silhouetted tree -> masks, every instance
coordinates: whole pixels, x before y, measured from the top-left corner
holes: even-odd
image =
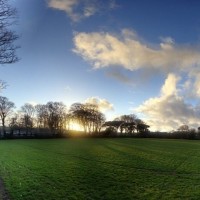
[[[100,112],[98,106],[96,104],[92,104],[86,103],[85,105],[84,103],[85,114],[87,115],[86,117],[86,121],[87,129],[89,133],[96,133],[100,132],[102,124],[105,122],[105,118],[104,114]]]
[[[32,104],[26,103],[21,107],[22,112],[27,115],[31,117],[31,118],[34,117],[35,109],[35,108]]]
[[[178,131],[184,132],[188,132],[189,130],[189,126],[187,125],[181,125],[178,129]]]
[[[105,118],[104,114],[100,112],[97,105],[91,104],[85,103],[87,104],[75,103],[71,105],[70,109],[70,113],[71,119],[75,121],[83,127],[84,131],[89,133],[96,132],[100,132],[101,127],[104,122],[105,122]]]
[[[23,123],[23,124],[26,130],[26,134],[28,134],[29,131],[32,135],[32,129],[34,125],[34,121],[35,107],[31,104],[27,103],[21,107],[21,108],[23,115],[23,119],[22,117]]]
[[[94,120],[94,127],[93,132],[100,133],[102,125],[103,125],[106,119],[104,114],[98,111],[98,112],[95,113]]]
[[[114,132],[116,133],[120,131],[121,135],[123,133],[128,134],[130,135],[134,133],[134,132],[136,129],[138,133],[145,133],[149,132],[148,128],[150,127],[141,120],[136,117],[136,115],[132,114],[129,115],[123,115],[114,119],[114,121],[108,121],[104,123],[103,127],[107,127],[108,130],[115,130]]]
[[[39,104],[35,106],[36,115],[37,125],[38,128],[48,128],[48,113],[47,106],[42,104]]]
[[[149,128],[150,126],[144,123],[140,123],[138,124],[137,125],[137,132],[140,133],[145,134],[149,132]]]
[[[119,128],[120,128],[120,127],[124,122],[125,121],[120,121],[119,118],[116,118],[116,119],[112,121],[108,121],[104,123],[102,127],[106,127],[106,130],[110,130],[109,131],[113,130],[113,132],[117,133]],[[122,130],[124,129],[120,129],[121,134],[122,132]]]
[[[137,119],[136,115],[132,114],[128,115],[123,115],[115,119],[115,120],[122,121],[122,122],[119,128],[120,128],[120,132],[122,133],[123,132],[130,134],[134,133],[135,128],[136,130],[136,125],[135,120]]]
[[[72,118],[70,113],[66,113],[65,118],[65,125],[64,125],[66,130],[68,130],[69,132],[70,128],[70,123]]]
[[[136,115],[132,114],[128,115],[122,115],[119,117],[114,119],[117,121],[123,121],[128,123],[135,122],[136,118],[137,119]]]
[[[148,133],[149,132],[149,128],[150,126],[146,124],[143,120],[137,118],[135,121],[136,125],[136,129],[138,133],[142,133],[144,135],[142,136],[146,136],[144,134]]]
[[[18,36],[14,31],[10,29],[10,27],[14,22],[15,17],[16,19],[16,9],[10,6],[8,0],[0,0],[0,64],[6,64],[13,63],[17,61],[18,61],[18,57],[16,55],[16,49],[19,47],[14,44],[14,43],[18,38]]]
[[[121,124],[120,129],[121,134],[124,130],[126,132],[124,133],[133,134],[135,129],[136,129],[136,123],[134,122],[125,122]]]
[[[5,123],[6,117],[10,114],[12,110],[15,106],[13,102],[9,101],[9,99],[5,97],[1,96],[0,97],[0,116],[2,124],[2,131],[5,137]]]
[[[13,135],[14,131],[18,131],[18,136],[22,135],[21,134],[21,131],[24,127],[24,118],[22,112],[19,111],[13,115],[12,116],[9,121],[10,121],[9,124],[10,129],[11,131],[11,135]]]
[[[46,105],[47,109],[48,119],[48,126],[54,134],[57,129],[60,133],[64,127],[65,123],[66,113],[66,106],[61,102],[48,102]]]
[[[87,133],[87,114],[88,114],[86,110],[85,109],[84,105],[80,103],[76,103],[72,104],[69,111],[70,113],[71,120],[75,121],[83,127],[85,133],[86,131]]]

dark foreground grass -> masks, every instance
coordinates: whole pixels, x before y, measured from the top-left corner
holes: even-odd
[[[3,180],[10,195],[11,199],[21,199],[36,200],[45,199],[87,200],[98,199],[96,200],[125,199],[123,200],[134,199],[200,199],[200,141],[172,140],[146,139],[117,139],[68,139],[34,140],[10,140],[0,141],[0,176]]]

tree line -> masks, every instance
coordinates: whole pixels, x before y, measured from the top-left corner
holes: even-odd
[[[200,126],[197,130],[193,129],[190,129],[188,125],[181,125],[177,130],[170,132],[150,132],[149,130],[150,126],[140,119],[134,114],[122,115],[111,121],[106,121],[106,117],[99,109],[98,105],[89,103],[73,103],[68,110],[64,103],[60,102],[54,102],[50,101],[45,104],[41,104],[33,105],[29,103],[25,103],[18,111],[15,111],[15,104],[6,97],[0,96],[0,114],[1,130],[0,134],[1,138],[26,137],[63,137],[69,136],[72,132],[73,128],[72,127],[74,123],[78,124],[82,130],[79,130],[79,135],[90,136],[109,136],[113,137],[117,136],[140,137],[165,138],[200,139]]]
[[[64,103],[60,102],[53,102],[51,101],[45,104],[41,104],[33,105],[29,103],[25,103],[17,112],[14,112],[15,104],[6,97],[0,96],[0,116],[2,127],[1,133],[2,137],[11,136],[18,134],[19,135],[23,134],[27,136],[29,135],[33,136],[35,132],[35,129],[43,131],[44,130],[53,135],[64,135],[71,129],[71,125],[74,123],[78,124],[82,128],[82,132],[88,135],[99,135],[126,134],[131,135],[135,133],[143,133],[148,132],[149,126],[145,124],[142,120],[138,119],[135,115],[123,115],[117,118],[112,121],[106,121],[106,117],[99,109],[98,105],[94,104],[86,103],[73,103],[68,110]]]

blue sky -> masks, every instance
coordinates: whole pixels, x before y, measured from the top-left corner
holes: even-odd
[[[18,24],[13,28],[19,33],[20,38],[17,42],[21,47],[17,52],[21,60],[16,64],[1,66],[1,74],[0,78],[7,82],[9,87],[1,93],[16,103],[17,108],[28,102],[45,103],[49,101],[61,101],[69,106],[75,102],[97,102],[109,119],[122,114],[134,113],[151,125],[152,130],[172,130],[183,124],[187,124],[195,128],[199,126],[200,108],[199,100],[200,96],[200,67],[200,51],[199,47],[200,41],[200,0],[170,0],[166,1],[154,0],[65,0],[11,0],[12,5],[17,8],[19,17]]]

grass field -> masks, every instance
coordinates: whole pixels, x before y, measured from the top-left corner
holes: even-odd
[[[142,139],[117,139],[60,139],[38,140],[5,140],[0,141],[0,176],[3,180],[10,195],[11,199],[24,199],[33,200],[48,199],[87,200],[98,199],[104,200],[115,199],[119,200],[138,199],[200,199],[200,141],[176,140]]]

